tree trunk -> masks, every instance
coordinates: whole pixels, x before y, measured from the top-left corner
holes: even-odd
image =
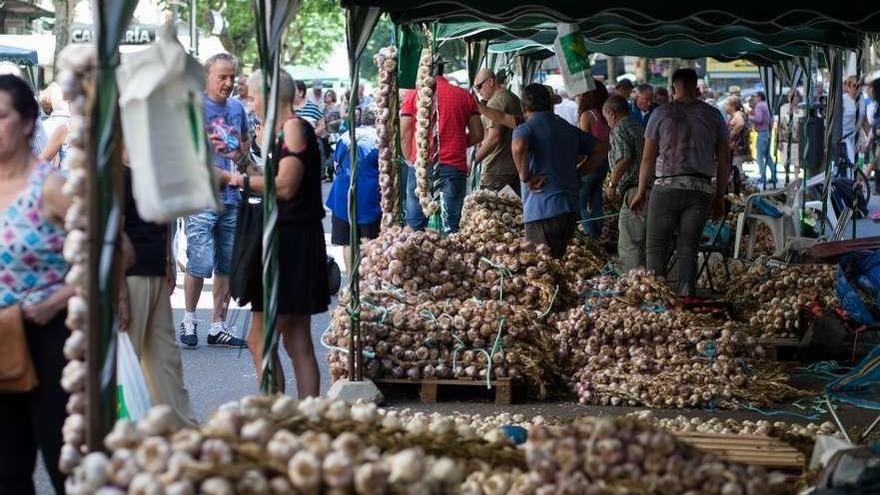
[[[618,56],[608,56],[606,60],[607,60],[607,66],[608,80],[615,84],[616,79],[619,75],[617,70],[617,66]]]
[[[69,42],[69,28],[72,21],[75,8],[79,0],[53,0],[53,4],[55,12],[55,23],[53,29],[53,33],[55,37],[55,43],[53,63],[53,70],[57,67],[58,55]]]

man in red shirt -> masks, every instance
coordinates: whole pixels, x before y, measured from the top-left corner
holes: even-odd
[[[440,192],[444,234],[458,231],[468,175],[467,149],[483,140],[483,129],[475,99],[465,90],[452,85],[442,75],[442,65],[438,64],[439,74],[436,78],[437,115],[432,118],[433,125],[439,125],[439,146],[438,169],[432,190]],[[408,162],[405,214],[407,226],[422,231],[428,223],[415,193],[416,180],[414,167],[416,152],[415,136],[417,107],[417,90],[409,90],[406,94],[400,111],[401,123],[401,144],[403,155]],[[433,126],[429,136],[431,157],[435,154],[433,139],[434,132]]]

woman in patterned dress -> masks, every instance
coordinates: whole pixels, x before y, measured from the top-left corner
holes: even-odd
[[[38,105],[33,93],[25,81],[15,76],[5,75],[0,77],[0,220],[0,308],[18,305],[22,307],[28,345],[39,383],[34,390],[23,393],[0,392],[0,493],[34,494],[32,475],[39,448],[56,493],[64,493],[64,478],[58,468],[67,395],[60,385],[62,370],[66,363],[62,348],[69,332],[65,325],[67,300],[73,295],[73,288],[64,283],[68,265],[61,254],[65,236],[63,221],[71,200],[61,192],[65,179],[54,167],[33,157],[29,144],[38,112]]]

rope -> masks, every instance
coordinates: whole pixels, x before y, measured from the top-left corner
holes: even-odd
[[[332,327],[330,323],[322,333],[319,341],[325,349],[338,351],[343,353],[347,355],[349,352],[349,350],[344,348],[328,344],[325,339],[327,335]],[[367,358],[372,359],[376,357],[375,353],[371,351],[362,350],[362,355]]]
[[[764,410],[751,405],[733,400],[733,403],[740,409],[755,412],[768,417],[790,416],[810,421],[815,421],[824,417],[827,411],[823,409],[819,412],[808,415],[797,413],[792,411],[778,410]]]
[[[848,372],[852,368],[840,366],[835,360],[829,360],[827,361],[820,361],[798,369],[801,372],[797,376],[815,376],[830,379],[834,379],[838,378],[842,375],[834,373],[835,371],[844,372]]]
[[[709,340],[706,345],[702,354],[714,362],[717,356],[717,352],[714,340]]]
[[[662,304],[656,302],[646,301],[641,304],[641,310],[659,314],[667,311],[666,307]]]
[[[576,223],[581,224],[586,224],[595,221],[602,220],[619,216],[621,214],[618,212],[601,216],[588,219],[579,221]]]
[[[538,319],[542,319],[548,315],[552,309],[553,306],[555,302],[555,300],[559,292],[559,285],[557,284],[553,295],[546,310],[542,313],[539,314]]]

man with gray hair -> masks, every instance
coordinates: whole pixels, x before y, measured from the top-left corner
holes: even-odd
[[[631,118],[643,127],[647,127],[648,121],[655,107],[654,100],[654,88],[649,84],[640,84],[635,90],[636,95],[631,104]]]
[[[236,331],[227,325],[225,320],[230,296],[229,285],[237,215],[237,204],[240,198],[239,190],[227,184],[231,173],[246,166],[249,161],[249,130],[247,112],[239,99],[230,98],[233,88],[236,84],[237,60],[232,54],[220,53],[209,58],[204,64],[207,76],[206,91],[203,96],[203,120],[212,145],[212,160],[220,178],[223,209],[219,212],[209,210],[192,215],[185,219],[185,233],[187,237],[187,262],[184,288],[186,309],[180,327],[180,340],[185,346],[193,348],[198,345],[197,326],[195,314],[205,279],[213,276],[213,317],[207,340],[208,345],[239,347],[246,346],[245,340],[233,335]]]
[[[485,129],[484,135],[476,155],[475,161],[482,164],[480,187],[497,191],[503,189],[505,185],[510,185],[514,191],[519,192],[520,184],[511,149],[512,130],[494,122],[486,117],[482,117],[482,122]],[[474,80],[474,88],[479,95],[481,99],[487,100],[487,106],[508,114],[519,116],[522,112],[520,99],[515,95],[497,82],[495,74],[489,68],[481,68]]]
[[[619,95],[612,95],[606,101],[602,109],[603,114],[610,128],[608,160],[611,167],[611,171],[607,194],[611,196],[618,195],[622,200],[618,222],[619,235],[618,242],[618,253],[624,273],[646,265],[645,239],[646,221],[644,211],[634,211],[629,208],[629,203],[638,191],[640,162],[642,155],[644,140],[644,129],[630,117],[630,109],[627,101]]]

